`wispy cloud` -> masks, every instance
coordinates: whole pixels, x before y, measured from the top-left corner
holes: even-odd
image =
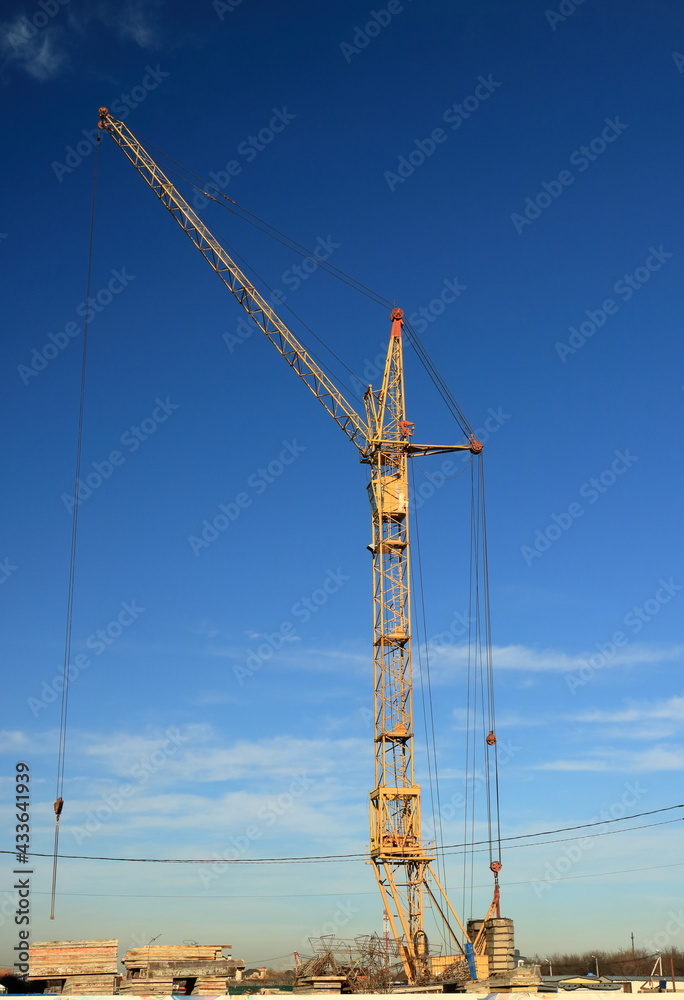
[[[156,48],[159,43],[159,32],[152,23],[151,18],[152,10],[159,5],[140,0],[126,4],[113,6],[108,4],[101,4],[100,17],[104,25],[113,29],[124,39],[129,39],[142,48]]]
[[[72,0],[69,15],[69,24],[75,32],[85,35],[90,27],[100,25],[112,32],[123,41],[129,41],[144,49],[154,49],[161,44],[161,31],[158,25],[159,0],[128,0],[118,3],[113,0],[100,0],[94,3],[75,5]]]
[[[126,777],[139,763],[154,759],[156,752],[173,742],[173,752],[168,754],[159,775],[163,783],[247,781],[267,781],[303,771],[320,776],[337,774],[340,760],[345,760],[345,768],[352,770],[358,766],[363,771],[367,761],[367,742],[360,739],[303,738],[285,735],[252,740],[227,736],[205,722],[188,725],[150,728],[144,732],[113,731],[107,734],[74,730],[69,738],[74,760],[71,774],[89,774],[94,781],[103,776]],[[19,731],[0,731],[0,751],[13,754],[18,747],[34,755],[57,752],[56,731],[29,735]]]
[[[20,69],[39,82],[43,82],[55,77],[68,62],[68,48],[65,42],[66,32],[58,26],[48,26],[38,31],[24,16],[17,16],[8,22],[0,23],[0,50],[4,58],[5,66],[14,66]]]
[[[292,647],[291,643],[300,641],[298,636],[293,636],[288,644],[290,648],[286,648],[285,637],[283,637],[283,648],[276,650],[273,654],[273,662],[286,666],[290,669],[299,669],[309,671],[334,671],[345,672],[371,668],[372,660],[370,651],[362,653],[352,649],[334,648]],[[254,651],[254,647],[259,645],[259,640],[264,634],[250,631],[248,634],[250,645],[242,647],[232,645],[211,647],[208,655],[233,660],[237,663],[242,662],[249,653]]]
[[[238,704],[241,700],[223,691],[207,690],[205,689],[190,697],[189,701],[192,705],[209,707],[210,706],[225,704]]]
[[[72,53],[79,48],[92,42],[93,31],[104,28],[124,42],[130,42],[143,49],[159,48],[161,36],[157,23],[158,0],[132,0],[119,4],[106,0],[92,4],[79,4],[72,1],[68,7],[60,3],[52,15],[40,9],[26,12],[19,9],[7,21],[0,21],[0,54],[5,68],[13,67],[40,82],[50,81],[69,68]]]
[[[548,719],[544,713],[529,713],[525,714],[510,712],[497,713],[496,725],[498,730],[509,728],[517,729],[531,727],[538,727],[548,724]],[[458,707],[452,710],[456,730],[463,730],[478,731],[481,727],[481,719],[474,713]]]
[[[492,646],[492,658],[495,669],[534,672],[572,672],[587,666],[596,649],[577,654],[569,654],[553,649],[538,650],[532,647],[520,645]],[[633,644],[617,650],[610,660],[610,666],[635,666],[676,661],[684,658],[684,646],[680,645],[659,648]],[[433,665],[442,670],[454,670],[466,668],[469,660],[469,650],[466,644],[440,646],[435,644],[429,647]]]
[[[214,625],[207,618],[203,618],[187,626],[188,630],[191,634],[203,636],[210,638],[215,638],[219,633],[218,628]]]
[[[684,770],[684,748],[673,748],[661,746],[655,746],[647,750],[639,752],[615,750],[593,750],[576,759],[551,761],[533,766],[533,770],[572,772],[590,771],[597,772],[614,772],[641,773],[659,771],[677,771]]]
[[[22,750],[28,747],[30,742],[28,737],[24,732],[17,730],[5,730],[0,732],[0,752],[4,753]]]
[[[225,847],[229,833],[241,835],[254,824],[258,832],[249,838],[259,843],[272,835],[278,842],[270,851],[284,851],[279,836],[319,838],[335,834],[354,839],[357,849],[362,849],[366,818],[366,790],[370,778],[366,740],[278,736],[252,740],[232,737],[204,723],[142,732],[113,731],[105,734],[74,730],[71,735],[71,762],[67,793],[68,813],[65,817],[65,835],[72,834],[80,844],[93,835],[106,842],[109,836],[126,837],[128,845],[149,831],[165,830],[171,845],[179,829],[194,830],[199,840]],[[55,754],[54,730],[31,737],[18,730],[1,733],[5,752],[15,754],[17,746],[40,752],[52,741]],[[47,801],[36,804],[36,821],[48,825],[52,814]],[[286,848],[293,853],[300,848],[294,840]],[[0,807],[1,814],[9,813],[10,805]],[[350,820],[349,804],[355,803]],[[194,854],[201,854],[196,844]]]
[[[649,720],[660,720],[680,722],[684,722],[684,697],[675,696],[668,699],[649,703],[645,702],[631,703],[626,708],[609,710],[591,709],[575,715],[568,716],[570,720],[595,723],[615,723],[638,722]]]

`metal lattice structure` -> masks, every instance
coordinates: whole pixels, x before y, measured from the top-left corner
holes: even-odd
[[[129,129],[101,107],[99,127],[109,133],[238,302],[351,440],[370,469],[369,495],[372,509],[374,697],[375,782],[370,797],[370,856],[395,943],[397,958],[409,983],[423,982],[432,976],[424,926],[424,899],[426,892],[443,921],[458,953],[464,953],[459,937],[467,941],[466,931],[437,879],[421,840],[420,787],[415,784],[412,744],[413,724],[411,652],[410,561],[408,457],[468,450],[477,454],[483,446],[472,438],[465,444],[440,446],[411,443],[412,426],[406,419],[403,379],[402,330],[403,310],[392,310],[389,343],[381,387],[376,390],[369,386],[364,397],[365,417],[361,417],[250,282]]]
[[[390,992],[406,978],[401,945],[389,936],[375,934],[358,936],[353,939],[343,939],[331,934],[309,940],[312,956],[298,968],[296,982],[304,991],[318,980],[319,984],[327,978],[338,980],[345,990],[354,993],[377,993]],[[432,959],[440,968],[430,976],[432,981],[466,982],[470,977],[467,962],[463,957],[455,961],[432,955]]]

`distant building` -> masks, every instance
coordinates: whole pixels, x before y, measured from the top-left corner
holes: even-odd
[[[29,948],[29,965],[28,982],[43,983],[43,992],[58,993],[78,996],[104,994],[113,994],[119,982],[117,957],[118,939],[98,940],[33,942]]]
[[[261,967],[257,968],[252,968],[244,970],[244,979],[255,980],[260,980],[264,979],[267,972],[268,971],[266,967]]]

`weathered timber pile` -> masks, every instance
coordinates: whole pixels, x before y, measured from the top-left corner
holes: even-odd
[[[29,981],[44,980],[47,989],[67,995],[81,996],[113,993],[118,981],[118,939],[34,942],[29,947]]]
[[[66,976],[95,975],[117,975],[118,939],[34,942],[29,947],[29,979],[62,978]]]
[[[169,995],[177,991],[177,983],[174,987],[174,979],[182,978],[186,979],[195,977],[171,977],[173,978],[129,979],[122,979],[119,989],[120,995],[138,996]],[[190,991],[192,996],[218,996],[229,992],[229,985],[225,976],[221,977],[202,976],[197,978],[195,984]]]
[[[68,977],[62,989],[62,995],[79,996],[86,996],[109,995],[113,993],[119,982],[120,978],[117,974],[107,974],[109,975],[79,976]]]
[[[214,995],[226,993],[227,981],[240,979],[245,966],[244,960],[223,956],[223,949],[229,949],[231,945],[161,945],[132,949],[126,953],[123,960],[128,976],[121,982],[120,993],[130,995],[169,994],[182,987],[187,994],[198,995]]]
[[[224,962],[229,960],[222,955],[223,949],[230,949],[230,944],[208,945],[201,945],[163,945],[145,946],[129,950],[123,958],[123,962],[127,969],[136,967],[140,968],[160,964],[167,966],[177,964],[200,963],[204,964],[219,960]]]
[[[347,976],[320,975],[318,976],[306,976],[297,978],[294,985],[293,992],[297,994],[334,993],[341,993],[343,987],[347,986]]]

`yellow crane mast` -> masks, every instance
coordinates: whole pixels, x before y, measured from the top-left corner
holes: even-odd
[[[424,901],[427,894],[441,916],[460,956],[468,952],[471,973],[475,979],[473,947],[433,868],[421,839],[421,789],[415,782],[412,746],[413,726],[411,650],[410,563],[408,457],[468,450],[478,454],[483,446],[473,438],[461,445],[427,445],[412,443],[413,425],[406,420],[403,379],[403,310],[394,308],[381,388],[368,387],[364,397],[365,417],[361,417],[254,287],[133,134],[105,108],[99,108],[99,127],[111,136],[250,317],[263,332],[359,450],[361,459],[370,469],[369,495],[372,513],[374,709],[375,785],[370,794],[370,859],[409,984],[424,981],[432,975],[424,923]],[[484,951],[482,935],[473,943],[476,954]],[[452,925],[459,927],[464,946]]]

